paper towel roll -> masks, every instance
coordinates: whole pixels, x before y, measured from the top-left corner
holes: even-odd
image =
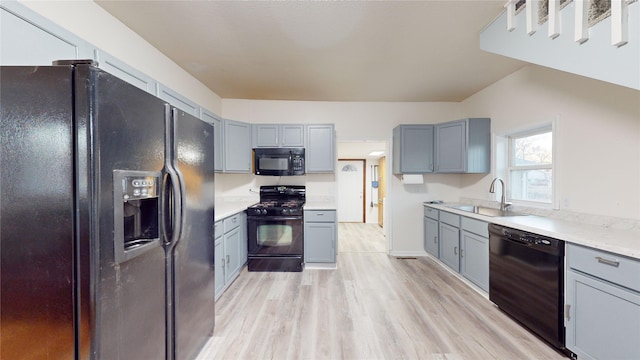
[[[421,174],[406,174],[402,175],[402,180],[403,184],[423,184],[424,182],[423,175]]]

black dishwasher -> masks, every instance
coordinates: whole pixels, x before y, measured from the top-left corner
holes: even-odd
[[[494,224],[489,224],[490,274],[489,294],[490,300],[506,313],[558,349],[565,351],[565,331],[563,319],[564,289],[564,241]]]

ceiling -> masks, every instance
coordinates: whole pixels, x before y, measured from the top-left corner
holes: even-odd
[[[95,1],[102,7],[223,98],[284,100],[348,101],[461,101],[485,87],[522,67],[525,63],[481,51],[479,47],[479,32],[502,12],[506,0],[350,1],[136,1]]]

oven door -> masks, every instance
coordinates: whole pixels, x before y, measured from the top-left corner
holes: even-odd
[[[247,220],[248,228],[248,254],[253,255],[266,256],[303,255],[303,216],[249,216]]]

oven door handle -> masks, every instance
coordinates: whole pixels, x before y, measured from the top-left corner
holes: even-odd
[[[298,220],[302,220],[302,216],[260,216],[252,217],[254,216],[250,216],[246,219],[251,220],[272,221],[281,221]]]

